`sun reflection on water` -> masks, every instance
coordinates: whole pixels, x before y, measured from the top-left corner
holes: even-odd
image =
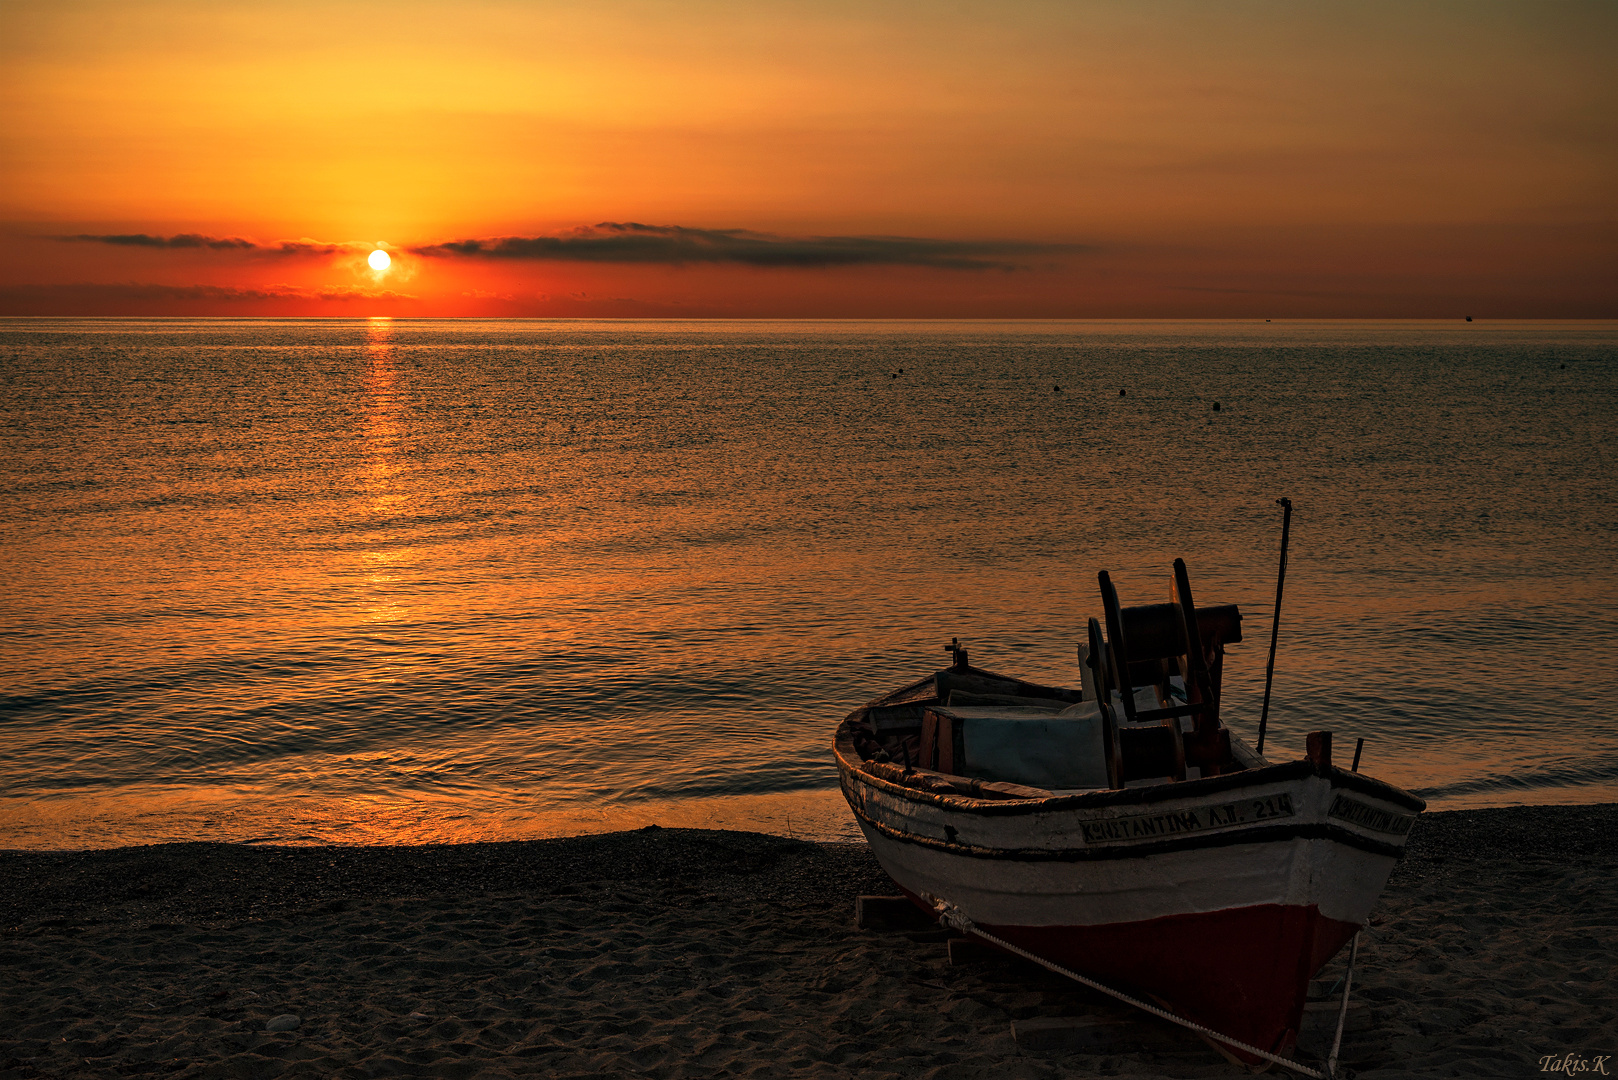
[[[366,329],[364,384],[364,437],[367,454],[366,488],[373,494],[372,508],[379,513],[394,512],[404,500],[394,481],[399,471],[397,456],[398,444],[403,434],[397,385],[396,360],[392,320],[387,318],[369,319]]]

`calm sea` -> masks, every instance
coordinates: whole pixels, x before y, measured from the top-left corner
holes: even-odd
[[[1618,503],[1613,494],[1618,405],[1618,323],[1048,323],[11,320],[0,322],[0,674],[0,847],[90,847],[176,840],[403,842],[536,836],[658,823],[752,828],[822,838],[856,835],[836,789],[828,742],[835,722],[862,701],[943,665],[953,636],[981,667],[1076,686],[1075,642],[1099,606],[1095,571],[1110,569],[1127,604],[1167,599],[1173,557],[1187,558],[1199,601],[1241,604],[1246,638],[1227,661],[1227,719],[1251,738],[1259,718],[1283,497],[1295,503],[1268,752],[1293,757],[1317,727],[1367,741],[1362,770],[1417,791],[1436,808],[1618,800]]]

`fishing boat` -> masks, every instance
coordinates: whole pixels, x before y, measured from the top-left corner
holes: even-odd
[[[1092,618],[1079,651],[1080,687],[1050,687],[974,667],[957,641],[949,666],[859,707],[839,725],[834,739],[842,790],[878,861],[910,900],[929,912],[956,911],[987,937],[1106,985],[1152,1001],[1185,1020],[1273,1055],[1292,1051],[1312,979],[1365,924],[1425,802],[1391,784],[1333,765],[1330,732],[1311,733],[1305,758],[1271,763],[1224,724],[1219,707],[1225,648],[1241,640],[1241,614],[1235,606],[1196,607],[1183,560],[1176,560],[1170,603],[1123,607],[1107,572],[1098,575],[1106,630]]]

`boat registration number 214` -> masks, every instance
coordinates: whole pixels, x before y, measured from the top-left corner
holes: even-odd
[[[1083,822],[1081,826],[1086,844],[1101,844],[1170,837],[1211,829],[1294,816],[1295,811],[1290,794],[1279,793],[1261,798],[1252,798],[1211,806],[1179,809],[1152,814],[1127,816]]]

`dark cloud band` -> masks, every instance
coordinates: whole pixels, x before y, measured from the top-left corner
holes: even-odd
[[[1029,256],[1051,255],[1082,250],[1076,246],[1009,241],[963,241],[888,236],[792,238],[741,230],[715,230],[627,223],[604,223],[553,236],[458,240],[408,249],[424,257],[666,264],[733,263],[759,267],[824,268],[864,265],[907,265],[960,270],[1012,269]]]
[[[260,246],[253,241],[238,237],[212,237],[191,232],[168,237],[145,234],[80,234],[58,238],[67,241],[100,243],[121,246],[176,249],[255,250]]]
[[[958,240],[887,236],[788,237],[739,229],[714,229],[608,222],[547,236],[463,239],[409,248],[410,252],[423,257],[680,265],[725,263],[765,268],[831,268],[867,265],[903,265],[953,270],[1015,269],[1033,259],[1085,250],[1077,245],[1004,240]],[[244,238],[185,233],[172,236],[141,234],[78,234],[57,239],[153,249],[238,251],[262,257],[314,257],[364,253],[374,245],[361,242],[327,242],[306,238],[263,244]]]
[[[193,233],[185,233],[167,237],[147,234],[78,234],[56,238],[68,242],[86,242],[140,248],[237,251],[251,252],[264,255],[298,257],[361,253],[368,251],[374,246],[363,242],[325,242],[307,238],[280,241],[265,245],[242,237],[214,237]]]

